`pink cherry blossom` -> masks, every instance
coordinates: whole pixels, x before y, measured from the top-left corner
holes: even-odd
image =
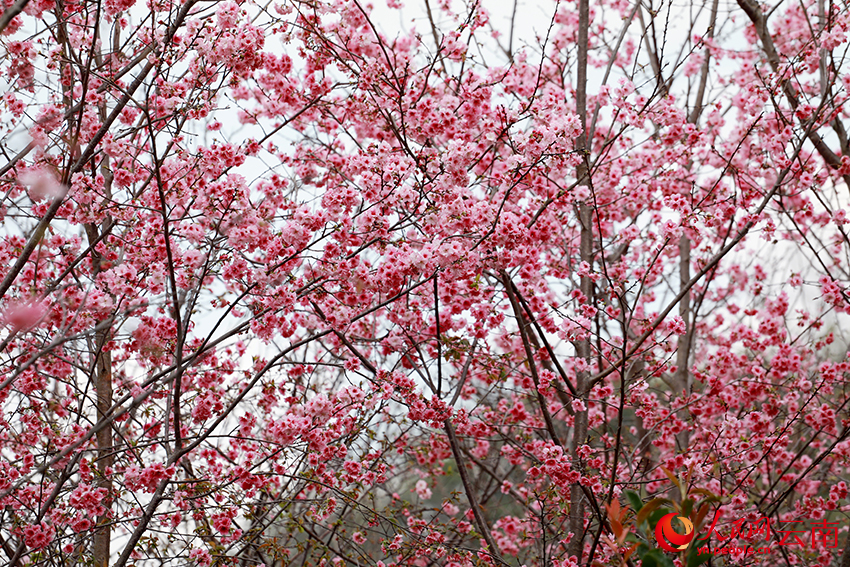
[[[88,560],[99,565],[273,563],[310,567],[370,563],[383,567],[502,565],[574,567],[698,563],[692,551],[662,550],[644,503],[691,516],[695,531],[730,534],[737,519],[832,521],[848,511],[847,351],[842,331],[850,314],[850,241],[847,237],[848,7],[841,3],[781,2],[768,10],[753,0],[721,6],[640,5],[619,0],[520,3],[285,0],[269,5],[253,2],[30,0],[22,8],[7,1],[0,23],[5,91],[0,100],[0,259],[6,268],[0,282],[0,490],[2,542],[18,565]],[[775,547],[760,560],[800,565],[842,563],[846,536],[838,529],[834,546]]]

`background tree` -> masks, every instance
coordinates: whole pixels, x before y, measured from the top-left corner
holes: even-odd
[[[599,0],[510,7],[505,21],[480,2],[371,6],[355,1],[214,2],[18,0],[3,11],[2,192],[2,361],[0,365],[0,545],[9,565],[347,564],[357,566],[674,564],[652,541],[651,525],[675,506],[702,530],[722,505],[717,531],[728,533],[733,519],[827,520],[845,528],[848,463],[846,319],[850,242],[845,231],[850,151],[846,130],[848,6],[823,0],[762,6],[751,0],[679,4]],[[776,547],[770,556],[744,561],[848,566],[850,554],[823,547]],[[639,526],[627,542],[623,523]],[[627,501],[641,513],[620,512]]]

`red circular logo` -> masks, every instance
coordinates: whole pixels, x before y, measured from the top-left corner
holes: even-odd
[[[693,524],[688,518],[681,516],[677,516],[676,513],[671,513],[662,517],[658,522],[656,526],[655,533],[656,538],[661,548],[670,552],[676,552],[686,549],[694,536]],[[672,518],[677,517],[685,526],[686,530],[684,534],[677,533],[672,526]]]

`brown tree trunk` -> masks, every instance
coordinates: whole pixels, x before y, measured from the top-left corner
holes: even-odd
[[[112,467],[113,461],[113,430],[111,426],[102,428],[96,435],[97,451],[98,488],[105,488],[108,493],[103,503],[106,508],[106,513],[98,517],[93,540],[93,555],[94,565],[98,567],[108,567],[110,554],[111,528],[109,513],[112,500],[112,484],[108,469]],[[104,350],[107,339],[107,331],[98,332],[98,346],[96,376],[97,404],[97,416],[99,420],[104,418],[112,405],[113,401],[112,367],[111,352]]]
[[[589,151],[586,129],[587,125],[587,109],[586,105],[589,9],[589,0],[579,0],[578,61],[576,89],[576,111],[581,121],[582,131],[576,141],[576,149],[582,160],[577,169],[577,178],[579,186],[590,190],[591,186],[588,155]],[[576,557],[580,564],[583,551],[585,503],[583,491],[579,484],[573,484],[570,490],[570,530],[573,534],[568,546],[568,553]],[[579,205],[580,239],[580,260],[593,266],[593,249],[592,208],[583,200]],[[578,450],[585,441],[587,434],[588,417],[586,409],[575,413],[571,453],[573,468],[582,469]],[[590,339],[588,337],[576,342],[576,355],[587,363],[589,369],[591,361]],[[576,380],[576,388],[587,408],[587,391],[589,373],[584,371],[578,373]],[[580,289],[586,301],[592,302],[593,284],[589,276],[581,276]]]
[[[111,524],[110,512],[112,501],[112,485],[110,474],[114,459],[113,430],[112,425],[99,429],[96,435],[97,455],[96,468],[98,472],[97,479],[97,487],[106,489],[106,495],[103,504],[106,509],[105,513],[97,518],[97,524],[93,535],[92,552],[93,564],[97,567],[108,567],[110,558]],[[113,381],[111,352],[107,349],[111,331],[108,327],[96,332],[92,353],[95,359],[94,376],[94,384],[96,392],[97,421],[104,420],[113,404]],[[92,223],[85,226],[89,243],[96,243],[100,238],[98,227]],[[97,249],[92,249],[92,259],[97,267],[103,259]],[[109,230],[108,225],[103,227],[104,232]]]

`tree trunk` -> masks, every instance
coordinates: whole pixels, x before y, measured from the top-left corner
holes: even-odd
[[[590,190],[591,186],[588,155],[589,151],[586,131],[587,125],[587,110],[586,103],[589,9],[588,0],[579,0],[578,63],[576,89],[576,111],[581,121],[582,131],[576,141],[576,149],[582,160],[577,169],[577,179],[580,187]],[[570,530],[573,534],[568,550],[569,554],[575,556],[580,564],[583,551],[585,502],[583,491],[578,483],[571,485],[570,494]],[[585,201],[581,201],[578,206],[580,227],[580,260],[593,267],[593,223],[592,209]],[[571,453],[572,464],[575,469],[582,469],[578,450],[586,440],[588,420],[587,409],[575,413]],[[591,359],[590,338],[586,337],[576,342],[576,355],[590,367]],[[588,392],[586,391],[589,374],[586,370],[578,373],[576,380],[576,388],[586,408]],[[588,274],[581,277],[580,287],[585,300],[592,303],[593,283]]]

